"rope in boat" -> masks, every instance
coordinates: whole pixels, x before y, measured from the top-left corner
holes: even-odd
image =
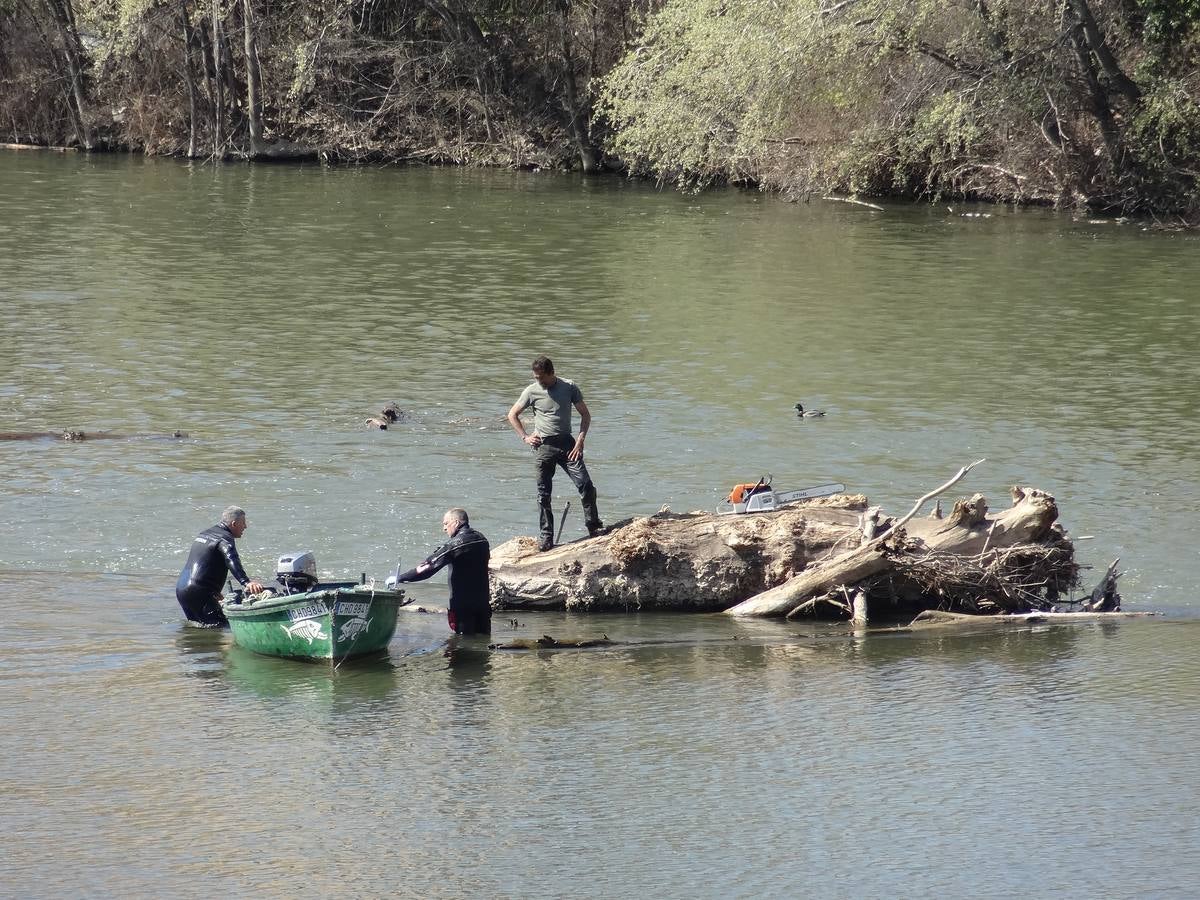
[[[358,632],[352,640],[347,652],[334,664],[332,672],[336,672],[345,660],[350,657],[350,652],[356,644],[358,640],[369,628],[365,627]],[[375,596],[375,578],[371,577],[369,585],[370,591],[367,607],[367,616],[364,616],[369,625],[369,616]],[[334,608],[331,614],[330,623],[330,639],[332,644],[334,637],[333,630],[336,617],[337,604],[338,602],[335,595]]]

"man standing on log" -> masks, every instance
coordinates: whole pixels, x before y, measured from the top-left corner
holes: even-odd
[[[450,565],[449,584],[450,592],[448,616],[449,627],[457,634],[491,634],[491,612],[488,577],[488,565],[490,558],[490,547],[486,538],[470,526],[467,512],[460,508],[452,508],[445,513],[442,520],[442,528],[450,539],[416,567],[399,575],[396,580],[402,584],[428,579],[446,565]]]
[[[531,365],[535,382],[527,386],[508,413],[507,419],[520,438],[534,450],[540,520],[539,552],[548,550],[554,545],[554,515],[552,507],[552,481],[556,468],[560,466],[565,470],[581,495],[586,527],[590,537],[602,533],[603,527],[597,508],[596,491],[583,459],[584,445],[591,420],[590,412],[577,385],[570,381],[556,376],[553,363],[547,356],[538,356]],[[534,432],[528,434],[520,418],[521,413],[532,405],[534,412]],[[579,435],[573,437],[571,429],[572,405],[578,410],[580,418]]]

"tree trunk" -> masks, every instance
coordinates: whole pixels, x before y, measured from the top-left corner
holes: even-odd
[[[258,156],[263,150],[261,107],[261,69],[257,49],[257,43],[254,30],[251,0],[243,0],[244,45],[247,75],[247,98],[251,156]]]
[[[94,143],[87,115],[87,105],[84,81],[85,57],[70,0],[47,0],[63,47],[63,53],[68,72],[69,85],[68,102],[79,144],[88,150],[92,149]]]
[[[212,92],[213,96],[213,136],[212,155],[214,159],[223,159],[225,154],[224,149],[224,114],[225,110],[224,89],[222,74],[223,64],[223,42],[221,23],[220,0],[211,0],[211,41],[213,72]]]
[[[587,130],[587,117],[580,107],[575,72],[575,64],[569,17],[569,4],[561,1],[559,5],[560,21],[560,33],[565,73],[564,78],[567,110],[582,169],[585,174],[594,173],[598,167],[597,154]]]
[[[180,0],[180,19],[184,40],[184,74],[188,98],[189,134],[187,157],[192,160],[196,155],[197,127],[197,107],[195,70],[192,49],[195,39],[187,7],[187,0]]]
[[[211,22],[201,18],[192,31],[198,42],[203,69],[202,80],[210,125],[210,132],[215,127],[218,113],[217,80],[215,63],[215,49],[209,33]],[[213,154],[216,150],[214,145]]]
[[[1082,25],[1075,25],[1071,30],[1070,37],[1088,92],[1087,101],[1089,110],[1099,126],[1108,157],[1116,174],[1124,170],[1125,162],[1120,134],[1105,90],[1100,82],[1093,57],[1088,47]]]
[[[1081,26],[1088,46],[1114,87],[1131,102],[1137,102],[1141,96],[1141,90],[1123,71],[1115,59],[1093,15],[1087,0],[1067,0],[1076,19]]]

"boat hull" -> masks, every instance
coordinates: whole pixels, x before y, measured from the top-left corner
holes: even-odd
[[[374,590],[364,585],[320,586],[313,591],[224,606],[235,643],[255,652],[278,657],[333,661],[378,653],[386,649],[395,631],[398,611],[404,603],[404,590]]]

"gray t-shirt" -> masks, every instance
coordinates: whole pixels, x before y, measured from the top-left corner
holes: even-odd
[[[548,389],[542,388],[536,381],[525,388],[520,397],[518,403],[522,411],[532,406],[534,410],[534,434],[543,438],[558,435],[571,436],[572,405],[584,401],[580,389],[571,381],[558,377],[555,383]]]

